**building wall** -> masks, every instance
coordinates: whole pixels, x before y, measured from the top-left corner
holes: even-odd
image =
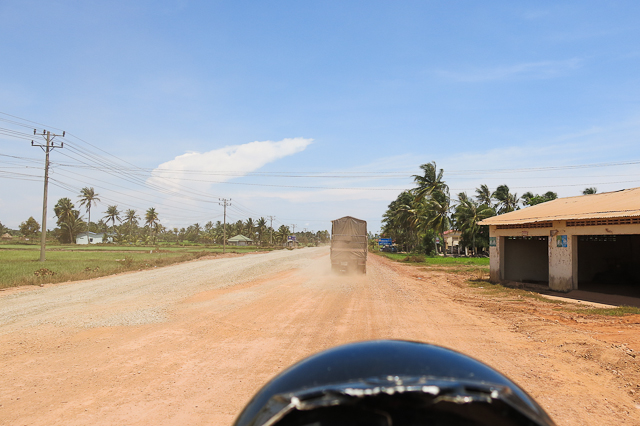
[[[490,248],[490,278],[492,282],[498,282],[507,279],[505,273],[505,252],[504,237],[513,236],[548,236],[549,287],[553,290],[560,291],[569,291],[578,287],[578,236],[583,235],[635,235],[640,234],[640,224],[582,226],[567,226],[566,221],[553,221],[551,227],[543,228],[525,228],[497,229],[496,225],[490,225],[490,237],[495,237],[496,245]]]

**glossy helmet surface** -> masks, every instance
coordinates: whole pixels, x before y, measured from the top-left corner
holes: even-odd
[[[330,349],[300,361],[271,380],[255,395],[236,420],[233,426],[365,426],[438,425],[553,426],[553,422],[540,406],[520,388],[500,373],[480,362],[460,353],[434,345],[408,341],[381,340],[348,344]]]

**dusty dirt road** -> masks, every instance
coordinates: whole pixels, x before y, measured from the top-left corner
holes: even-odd
[[[402,265],[370,255],[367,277],[331,276],[327,248],[318,248],[197,261],[160,269],[34,289],[0,292],[0,425],[229,425],[250,397],[273,375],[305,356],[342,343],[367,339],[392,338],[426,341],[462,351],[502,371],[532,394],[559,425],[640,425],[639,359],[626,339],[638,343],[638,318],[627,317],[590,326],[587,321],[567,314],[556,315],[542,304],[490,300],[464,285],[464,277]]]

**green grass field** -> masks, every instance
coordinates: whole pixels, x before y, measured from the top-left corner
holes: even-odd
[[[16,244],[2,244],[0,248],[0,288],[80,280],[108,275],[126,271],[152,268],[195,259],[205,256],[222,253],[222,246],[190,246],[186,247],[174,246],[143,247],[137,246],[89,245],[48,245],[45,263],[39,262],[40,247],[36,245]],[[264,248],[227,246],[227,253],[245,253],[265,250]]]
[[[422,254],[400,253],[396,253],[376,252],[377,255],[384,256],[395,261],[424,264],[429,265],[449,265],[453,266],[458,265],[483,266],[489,266],[489,258],[481,258],[449,257],[443,257],[439,256],[433,257],[428,257]]]

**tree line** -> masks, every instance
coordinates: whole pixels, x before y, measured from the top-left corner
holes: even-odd
[[[78,208],[69,197],[60,198],[55,205],[56,227],[51,233],[60,243],[75,243],[78,235],[85,232],[104,233],[118,244],[155,244],[160,242],[177,243],[189,243],[222,244],[225,236],[229,238],[240,234],[249,238],[257,245],[281,245],[286,243],[289,235],[295,235],[298,243],[304,245],[315,245],[329,242],[330,236],[328,231],[292,233],[290,228],[284,225],[272,230],[264,216],[256,220],[249,218],[245,221],[240,220],[226,224],[226,233],[224,224],[220,221],[210,221],[203,225],[196,223],[187,227],[177,228],[168,228],[162,225],[157,210],[152,206],[142,213],[134,209],[120,210],[117,205],[108,205],[99,221],[91,221],[92,210],[95,218],[95,208],[101,200],[93,188],[86,187],[81,189],[77,199]],[[20,225],[20,233],[26,237],[34,237],[39,234],[40,226],[35,218],[31,217]],[[10,231],[0,223],[0,235]],[[81,209],[87,213],[87,220],[81,213]]]
[[[471,254],[477,254],[489,246],[489,236],[488,227],[479,225],[482,220],[497,215],[508,213],[524,207],[540,204],[557,198],[557,193],[551,191],[541,194],[526,192],[520,196],[512,192],[507,185],[499,185],[493,192],[487,185],[481,184],[471,196],[462,191],[452,198],[448,186],[444,180],[444,169],[438,169],[435,162],[420,165],[422,175],[413,175],[416,187],[402,192],[389,205],[383,216],[381,235],[387,238],[392,238],[403,251],[416,251],[433,254],[442,252],[445,256],[447,252],[445,231],[454,230],[461,232],[460,247],[471,248]],[[597,188],[585,188],[584,195],[597,193]]]

